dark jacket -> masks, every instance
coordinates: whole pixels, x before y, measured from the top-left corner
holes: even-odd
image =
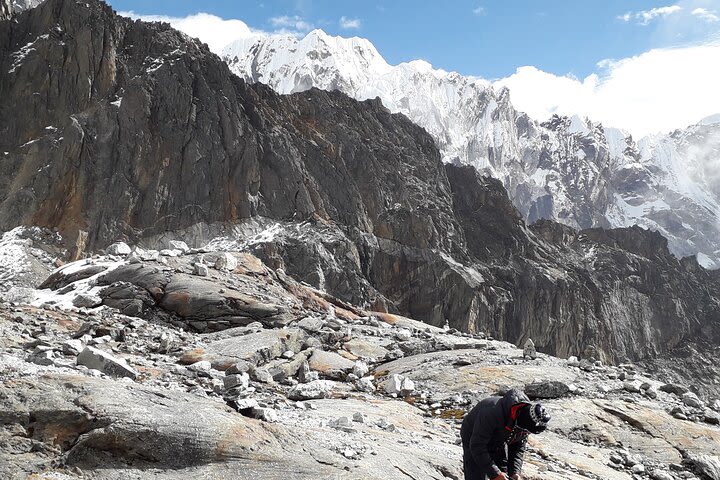
[[[461,429],[461,436],[464,454],[465,480],[483,480],[487,477],[492,478],[500,474],[506,466],[508,475],[520,474],[527,441],[525,436],[513,435],[512,428],[514,422],[511,418],[511,407],[517,403],[528,402],[527,397],[521,392],[517,390],[510,390],[502,397],[497,396],[487,398],[478,403],[464,418]]]

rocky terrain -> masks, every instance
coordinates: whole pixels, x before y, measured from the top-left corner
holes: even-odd
[[[720,400],[702,400],[682,384],[666,384],[633,364],[610,366],[591,358],[563,360],[477,334],[430,326],[404,317],[358,309],[272,269],[250,253],[188,248],[178,241],[159,251],[113,244],[106,253],[64,265],[51,274],[40,289],[14,286],[14,302],[0,304],[0,419],[0,474],[4,478],[179,478],[323,478],[462,479],[458,421],[479,398],[515,387],[546,405],[553,417],[548,433],[532,438],[525,471],[530,479],[720,479],[720,459],[716,456],[720,435]]]
[[[229,44],[222,54],[234,73],[250,82],[261,82],[284,94],[304,91],[313,87],[329,90],[339,90],[359,100],[379,98],[390,111],[402,113],[428,131],[436,142],[445,162],[469,165],[502,181],[514,204],[530,224],[540,218],[552,219],[576,228],[642,226],[659,232],[668,239],[671,252],[680,257],[698,254],[699,261],[708,268],[720,268],[720,201],[717,171],[720,125],[716,116],[684,130],[637,139],[627,132],[578,117],[555,117],[548,119],[534,119],[512,106],[512,91],[486,80],[432,68],[427,62],[417,60],[390,66],[367,39],[333,37],[317,29],[304,37],[256,34]]]
[[[270,266],[358,308],[405,315],[435,326],[448,325],[464,332],[483,332],[521,345],[530,336],[542,351],[564,357],[586,353],[608,363],[667,357],[681,377],[694,367],[693,359],[672,353],[687,346],[708,357],[715,354],[720,333],[718,273],[704,270],[693,257],[679,260],[669,253],[665,238],[640,228],[575,230],[547,220],[527,227],[499,181],[480,175],[474,168],[444,164],[431,136],[401,115],[393,115],[377,101],[358,102],[341,93],[314,90],[282,97],[263,85],[247,85],[203,45],[162,24],[150,24],[119,17],[104,3],[50,0],[1,24],[0,91],[0,222],[8,248],[24,241],[12,233],[17,225],[32,225],[57,230],[68,250],[67,259],[77,259],[120,238],[160,250],[170,240],[183,240],[195,248],[213,244],[217,249],[250,250]],[[717,389],[718,375],[711,365],[708,374],[695,380],[707,392]],[[18,256],[18,271],[39,273]]]
[[[703,269],[695,257],[677,259],[662,236],[638,227],[578,230],[546,219],[528,226],[500,181],[480,174],[474,167],[445,164],[431,135],[377,100],[358,102],[342,93],[313,89],[285,97],[262,85],[248,85],[203,45],[163,24],[122,19],[101,1],[51,0],[0,22],[0,358],[0,473],[3,478],[178,478],[461,478],[458,420],[481,397],[515,386],[547,401],[555,419],[549,434],[534,439],[527,468],[535,478],[717,478],[719,372],[715,366],[720,338],[720,273]]]

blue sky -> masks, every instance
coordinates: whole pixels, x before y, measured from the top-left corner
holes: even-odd
[[[437,68],[492,80],[496,88],[508,87],[513,106],[542,122],[554,114],[577,115],[627,130],[637,137],[686,127],[720,111],[720,0],[677,0],[673,2],[657,0],[484,0],[448,0],[444,1],[406,0],[353,2],[338,0],[206,0],[202,2],[183,0],[108,0],[119,13],[150,21],[162,20],[208,44],[218,55],[230,41],[250,36],[257,39],[282,32],[301,37],[315,27],[342,37],[359,36],[370,40],[390,65],[421,58]]]
[[[612,0],[555,0],[542,2],[530,0],[489,0],[481,2],[466,0],[427,1],[407,0],[353,2],[333,0],[274,0],[251,1],[207,0],[202,2],[183,0],[110,0],[115,10],[180,17],[200,12],[210,13],[226,19],[241,19],[251,28],[271,32],[282,28],[303,31],[311,27],[321,28],[329,33],[346,36],[356,35],[370,39],[390,64],[422,58],[437,67],[492,79],[508,76],[519,66],[530,65],[557,75],[569,74],[582,78],[596,70],[596,64],[599,60],[626,58],[654,48],[706,40],[720,31],[720,21],[706,21],[691,13],[699,8],[720,15],[720,0],[703,0],[679,2],[682,10],[665,15],[659,14],[647,20],[638,13],[675,5],[671,2]],[[672,19],[683,24],[674,30],[668,26]]]

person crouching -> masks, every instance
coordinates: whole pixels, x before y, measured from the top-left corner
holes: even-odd
[[[464,418],[461,428],[465,480],[502,480],[506,479],[521,480],[521,473],[528,434],[541,434],[547,427],[550,417],[541,404],[531,404],[523,393],[517,390],[510,390],[503,396],[493,396],[480,401]]]

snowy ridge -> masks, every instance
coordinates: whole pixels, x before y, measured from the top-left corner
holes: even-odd
[[[577,228],[626,226],[635,224],[658,231],[668,238],[671,249],[678,257],[702,252],[701,263],[712,268],[720,267],[720,209],[719,150],[714,146],[720,131],[720,115],[711,116],[682,132],[647,138],[637,142],[624,130],[605,127],[586,118],[554,116],[543,124],[514,109],[511,102],[511,92],[486,80],[437,69],[420,60],[390,66],[366,39],[333,37],[318,29],[301,38],[279,35],[258,35],[233,42],[224,49],[223,57],[235,73],[248,81],[265,83],[280,93],[289,94],[315,87],[328,90],[339,90],[359,100],[379,97],[391,111],[402,113],[429,132],[436,141],[444,161],[472,165],[482,172],[500,179],[517,207],[529,223],[541,218],[550,218]]]

